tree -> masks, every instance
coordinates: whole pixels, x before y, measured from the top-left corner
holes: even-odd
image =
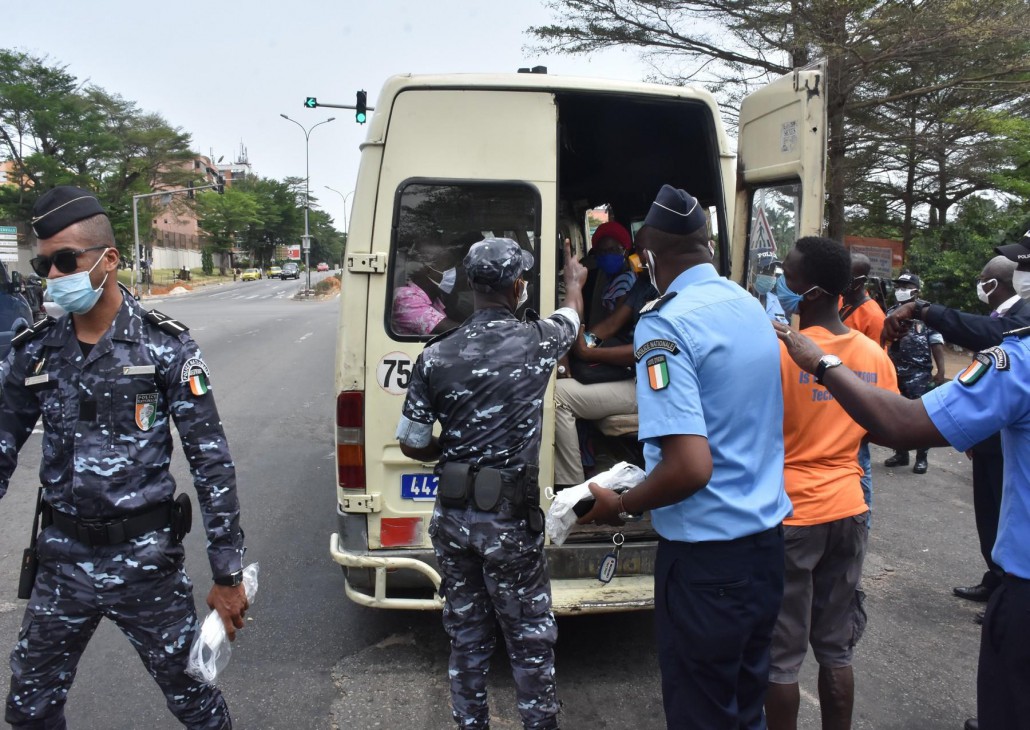
[[[128,252],[131,239],[131,196],[164,185],[174,186],[185,182],[191,176],[182,163],[192,158],[189,134],[166,123],[159,115],[143,113],[136,104],[93,85],[82,86],[67,68],[28,54],[0,49],[0,158],[13,162],[12,186],[0,186],[0,217],[27,220],[37,196],[59,184],[73,184],[95,192],[108,212],[124,253]],[[146,206],[141,209],[144,231],[150,228]]]
[[[842,239],[849,184],[865,171],[848,168],[849,136],[847,125],[856,111],[921,99],[946,89],[965,87],[992,90],[1030,89],[1030,56],[1027,51],[1030,34],[1030,5],[1023,0],[922,0],[792,0],[788,2],[753,0],[556,0],[549,5],[561,22],[528,29],[543,50],[577,54],[613,47],[638,48],[652,61],[660,78],[675,84],[701,80],[727,101],[736,101],[753,85],[825,56],[828,66],[825,102],[828,116],[828,235]],[[937,72],[931,80],[902,88],[880,88],[871,81],[932,58]]]
[[[265,178],[249,178],[240,182],[236,187],[254,196],[259,208],[259,220],[253,222],[241,231],[241,246],[250,251],[253,260],[263,262],[272,260],[276,246],[299,243],[303,230],[303,211],[298,206],[294,191],[298,178],[291,178],[281,181]]]
[[[226,256],[237,244],[239,235],[251,225],[262,222],[260,206],[254,194],[229,186],[223,194],[207,192],[198,193],[195,202],[199,226],[208,235],[208,244],[214,252],[223,253],[222,268],[224,268]]]

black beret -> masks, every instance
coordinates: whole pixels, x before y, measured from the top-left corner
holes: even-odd
[[[34,232],[38,239],[48,239],[73,224],[96,215],[106,213],[96,196],[91,192],[72,186],[58,186],[44,193],[36,202],[33,208],[31,223]]]
[[[644,220],[643,224],[673,235],[686,235],[694,232],[707,225],[707,219],[703,210],[696,199],[685,191],[666,184],[661,188]]]

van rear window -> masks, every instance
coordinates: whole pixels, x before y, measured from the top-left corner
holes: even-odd
[[[489,237],[506,237],[516,241],[539,261],[540,195],[533,186],[520,182],[449,182],[409,181],[400,186],[395,199],[394,233],[391,251],[391,275],[387,306],[387,330],[397,340],[426,339],[461,324],[473,311],[473,296],[461,263],[472,244]],[[530,306],[536,306],[538,264],[525,276],[530,283]]]

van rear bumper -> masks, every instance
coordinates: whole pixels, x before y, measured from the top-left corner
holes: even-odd
[[[620,553],[619,570],[615,578],[605,586],[595,578],[601,560],[612,548],[611,542],[568,543],[560,547],[549,545],[545,548],[551,580],[553,609],[556,615],[571,615],[653,609],[654,603],[654,569],[655,541],[625,543]],[[358,543],[364,532],[349,522],[364,521],[364,515],[341,515],[341,531],[331,534],[330,553],[333,560],[345,568],[345,591],[348,598],[363,606],[407,610],[440,610],[444,604],[439,592],[441,580],[433,550],[428,548],[367,550],[367,538]]]

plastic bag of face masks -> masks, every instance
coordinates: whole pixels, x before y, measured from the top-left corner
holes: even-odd
[[[231,643],[226,632],[225,626],[217,611],[211,611],[201,625],[192,643],[186,673],[201,682],[212,683],[229,662],[231,654]],[[259,563],[252,563],[243,569],[243,585],[248,603],[253,606],[258,586]]]
[[[552,543],[561,546],[578,518],[573,509],[578,502],[585,499],[593,499],[588,486],[591,482],[608,489],[626,489],[634,487],[646,477],[645,472],[635,465],[625,462],[620,462],[607,471],[601,473],[581,484],[563,490],[555,495],[546,516],[546,532]]]

